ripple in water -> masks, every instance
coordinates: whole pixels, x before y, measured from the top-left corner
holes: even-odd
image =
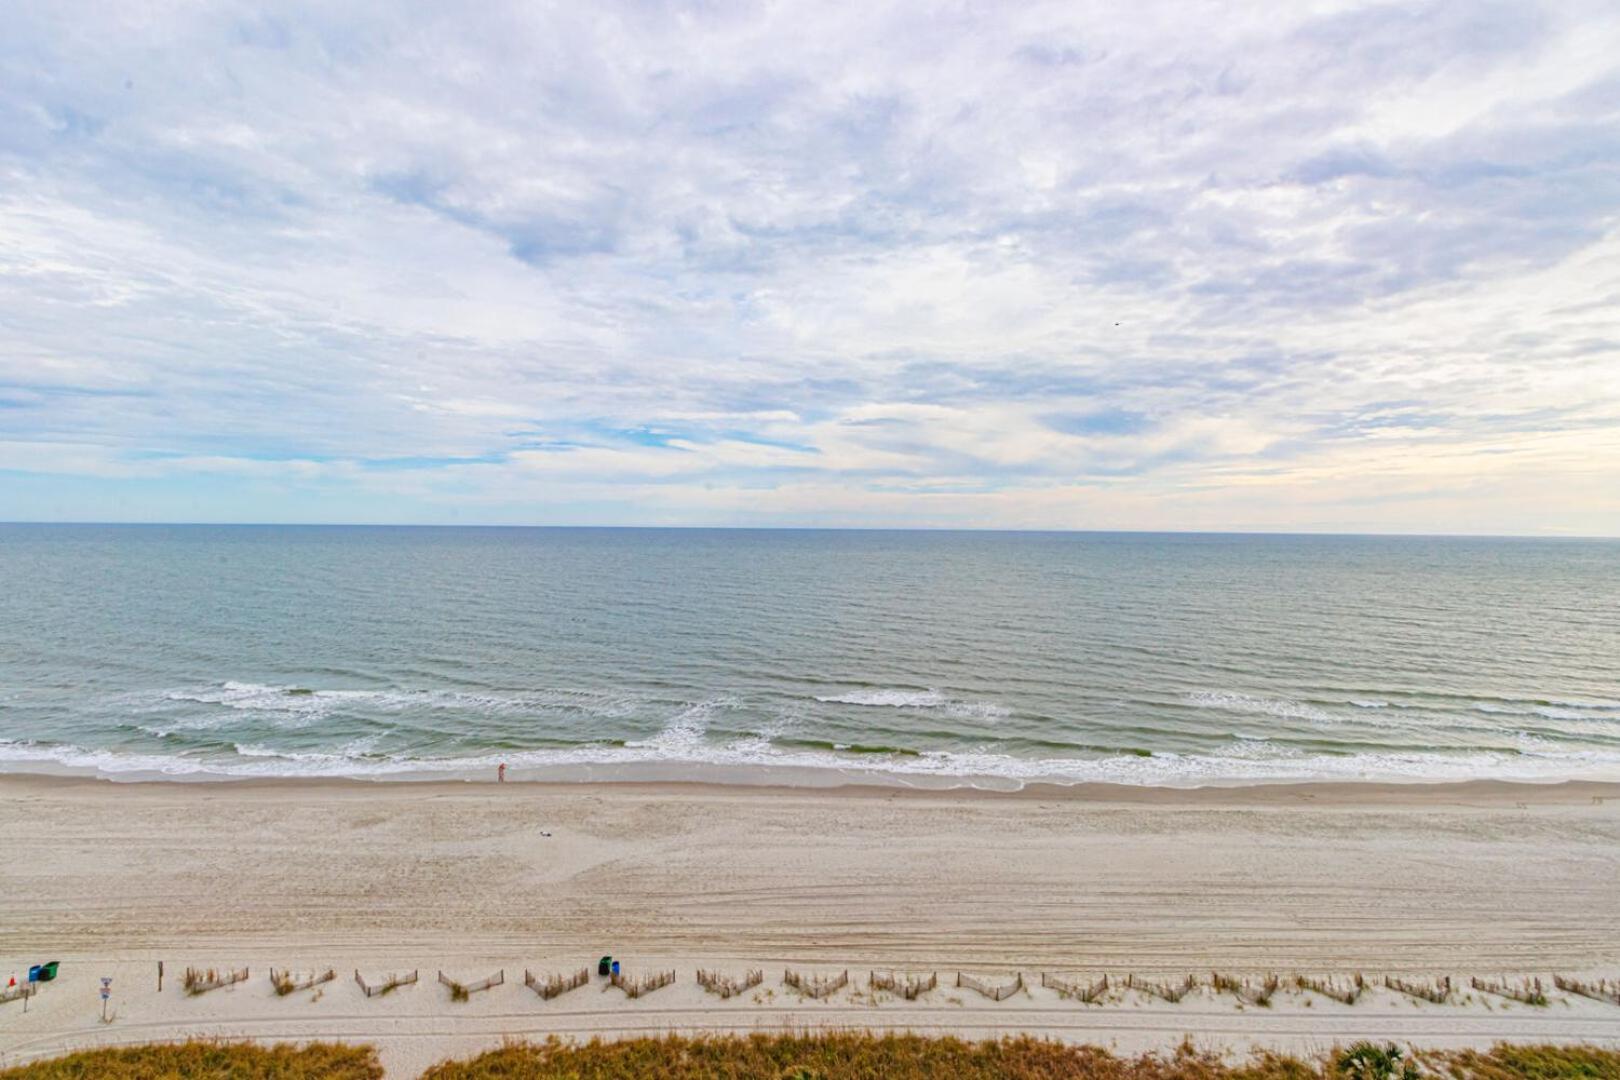
[[[0,625],[1,768],[179,775],[482,775],[496,763],[581,777],[625,767],[720,780],[771,767],[803,777],[1185,784],[1300,779],[1549,779],[1620,774],[1620,544],[1612,542],[950,533],[0,526],[0,579],[7,583],[8,617]]]

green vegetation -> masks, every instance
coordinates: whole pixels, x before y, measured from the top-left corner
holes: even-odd
[[[1394,1044],[1386,1044],[1383,1048],[1368,1042],[1360,1042],[1335,1057],[1334,1066],[1339,1075],[1347,1080],[1419,1080],[1420,1073],[1415,1062],[1405,1058],[1402,1050]]]
[[[1489,1051],[1404,1051],[1392,1044],[1359,1043],[1312,1062],[1266,1053],[1237,1066],[1185,1044],[1170,1054],[1121,1059],[1102,1049],[1024,1037],[984,1043],[909,1035],[837,1032],[822,1034],[687,1038],[675,1036],[573,1045],[554,1040],[541,1044],[513,1043],[467,1061],[444,1062],[428,1070],[423,1080],[706,1080],[718,1076],[734,1080],[921,1080],[938,1077],[972,1080],[1415,1080],[1420,1076],[1449,1080],[1620,1080],[1620,1051],[1584,1047],[1500,1045]],[[321,1043],[297,1046],[194,1041],[186,1043],[89,1051],[0,1071],[1,1080],[379,1080],[384,1076],[372,1047]]]
[[[1292,1060],[1267,1057],[1241,1069],[1224,1068],[1217,1059],[1186,1050],[1167,1058],[1118,1059],[1103,1049],[1024,1037],[984,1043],[913,1035],[837,1032],[801,1035],[755,1035],[726,1038],[688,1038],[675,1036],[573,1045],[551,1040],[543,1044],[513,1044],[464,1062],[447,1062],[430,1069],[422,1080],[613,1080],[652,1076],[664,1080],[708,1080],[714,1076],[744,1080],[931,1080],[942,1076],[960,1080],[1313,1080],[1317,1071]]]
[[[1424,1066],[1456,1080],[1620,1080],[1620,1051],[1600,1049],[1588,1046],[1514,1045],[1499,1044],[1487,1052],[1463,1051],[1425,1052],[1415,1055]]]
[[[842,1032],[806,1035],[757,1035],[729,1038],[654,1038],[572,1045],[553,1040],[539,1045],[513,1044],[464,1062],[447,1062],[430,1069],[423,1080],[614,1080],[651,1076],[664,1080],[703,1080],[721,1076],[737,1080],[923,1080],[940,1076],[965,1080],[1409,1080],[1421,1071],[1452,1080],[1620,1080],[1620,1052],[1585,1048],[1499,1046],[1488,1052],[1423,1052],[1410,1059],[1398,1047],[1361,1043],[1316,1063],[1268,1053],[1236,1066],[1185,1045],[1173,1054],[1121,1059],[1098,1047],[1068,1045],[1028,1037],[983,1043],[908,1035]]]
[[[0,1080],[239,1080],[381,1080],[384,1074],[372,1047],[326,1043],[262,1046],[252,1044],[194,1041],[183,1043],[83,1051],[59,1058],[12,1068],[0,1068]]]

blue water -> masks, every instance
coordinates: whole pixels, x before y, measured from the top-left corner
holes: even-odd
[[[1179,784],[1322,778],[1411,779],[1620,777],[1620,541],[1006,533],[0,525],[0,768],[145,776],[347,775],[382,778],[488,776],[504,760],[515,777],[653,776],[696,779],[1010,784],[1038,780]]]

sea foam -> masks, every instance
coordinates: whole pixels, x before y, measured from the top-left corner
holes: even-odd
[[[1351,780],[1439,782],[1473,779],[1544,781],[1574,778],[1620,780],[1620,752],[1560,751],[1534,739],[1521,739],[1518,752],[1314,754],[1269,743],[1244,743],[1217,754],[1110,755],[1087,758],[1024,758],[987,751],[926,751],[914,754],[843,754],[835,751],[783,750],[756,736],[709,744],[683,735],[664,742],[621,747],[599,746],[426,758],[377,754],[365,745],[352,744],[337,752],[279,750],[261,745],[244,746],[230,756],[160,755],[0,741],[0,765],[16,770],[85,772],[105,776],[183,776],[201,778],[293,777],[430,778],[451,776],[488,777],[501,762],[513,770],[664,765],[716,768],[758,770],[761,782],[770,782],[773,773],[815,770],[852,778],[890,779],[925,778],[952,786],[978,786],[981,782],[1069,784],[1091,782],[1162,786]]]

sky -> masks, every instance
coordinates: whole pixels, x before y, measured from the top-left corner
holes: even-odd
[[[1418,3],[650,3],[35,3],[0,0],[0,519],[1239,530],[1620,535],[1620,4],[1608,1]]]

